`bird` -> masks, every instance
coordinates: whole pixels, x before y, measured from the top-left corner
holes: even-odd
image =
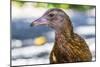
[[[32,26],[45,25],[55,30],[55,40],[54,45],[50,54],[49,61],[50,59],[50,64],[54,64],[65,63],[69,63],[84,62],[91,62],[92,60],[92,55],[90,50],[89,47],[86,42],[81,36],[74,32],[72,23],[70,19],[70,18],[65,11],[59,8],[50,8],[52,9],[48,9],[40,18],[33,21],[30,25]]]

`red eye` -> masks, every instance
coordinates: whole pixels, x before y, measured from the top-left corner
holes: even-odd
[[[50,14],[47,16],[52,17],[54,16],[54,14]]]

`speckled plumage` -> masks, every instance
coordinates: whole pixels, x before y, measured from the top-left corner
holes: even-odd
[[[65,36],[58,33],[57,33],[55,41],[55,44],[51,53],[50,58],[50,63],[54,63],[52,64],[57,63],[66,63],[81,62],[86,62],[91,61],[92,57],[89,49],[85,41],[84,42],[84,38],[83,40],[79,35],[75,34],[72,35],[74,36],[70,38],[66,38]]]
[[[33,21],[31,25],[46,25],[54,29],[55,31],[56,36],[55,39],[55,43],[50,55],[50,62],[51,64],[60,63],[66,63],[81,62],[85,62],[92,61],[92,56],[88,46],[84,39],[78,35],[79,34],[74,33],[73,28],[71,21],[69,17],[63,10],[56,8],[52,9],[51,9],[46,12],[42,17],[37,20],[34,21],[34,23]]]

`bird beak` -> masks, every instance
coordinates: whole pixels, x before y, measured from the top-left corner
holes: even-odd
[[[30,26],[34,26],[41,25],[47,25],[48,23],[47,19],[43,17],[39,17],[41,18],[35,20],[35,21],[32,22]]]

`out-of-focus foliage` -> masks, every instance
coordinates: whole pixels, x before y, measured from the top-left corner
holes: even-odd
[[[63,3],[65,4],[61,3],[49,3],[37,2],[33,2],[32,6],[33,4],[33,8],[34,7],[48,8],[58,8],[69,9],[73,9],[81,11],[84,11],[89,9],[94,8],[94,6],[84,5],[77,5],[71,4],[67,4]],[[19,7],[25,6],[23,5],[30,2],[18,0],[12,0],[12,4],[14,4]],[[32,2],[31,1],[31,3],[32,3]]]
[[[23,1],[14,1],[16,0],[12,1],[12,5],[13,4],[17,7],[22,7],[23,6],[25,2]]]
[[[94,8],[94,6],[84,5],[70,5],[70,8],[82,11],[88,10]]]
[[[69,5],[68,4],[64,4],[56,3],[48,3],[48,8],[55,8],[53,7],[58,8],[68,9],[69,7]]]

